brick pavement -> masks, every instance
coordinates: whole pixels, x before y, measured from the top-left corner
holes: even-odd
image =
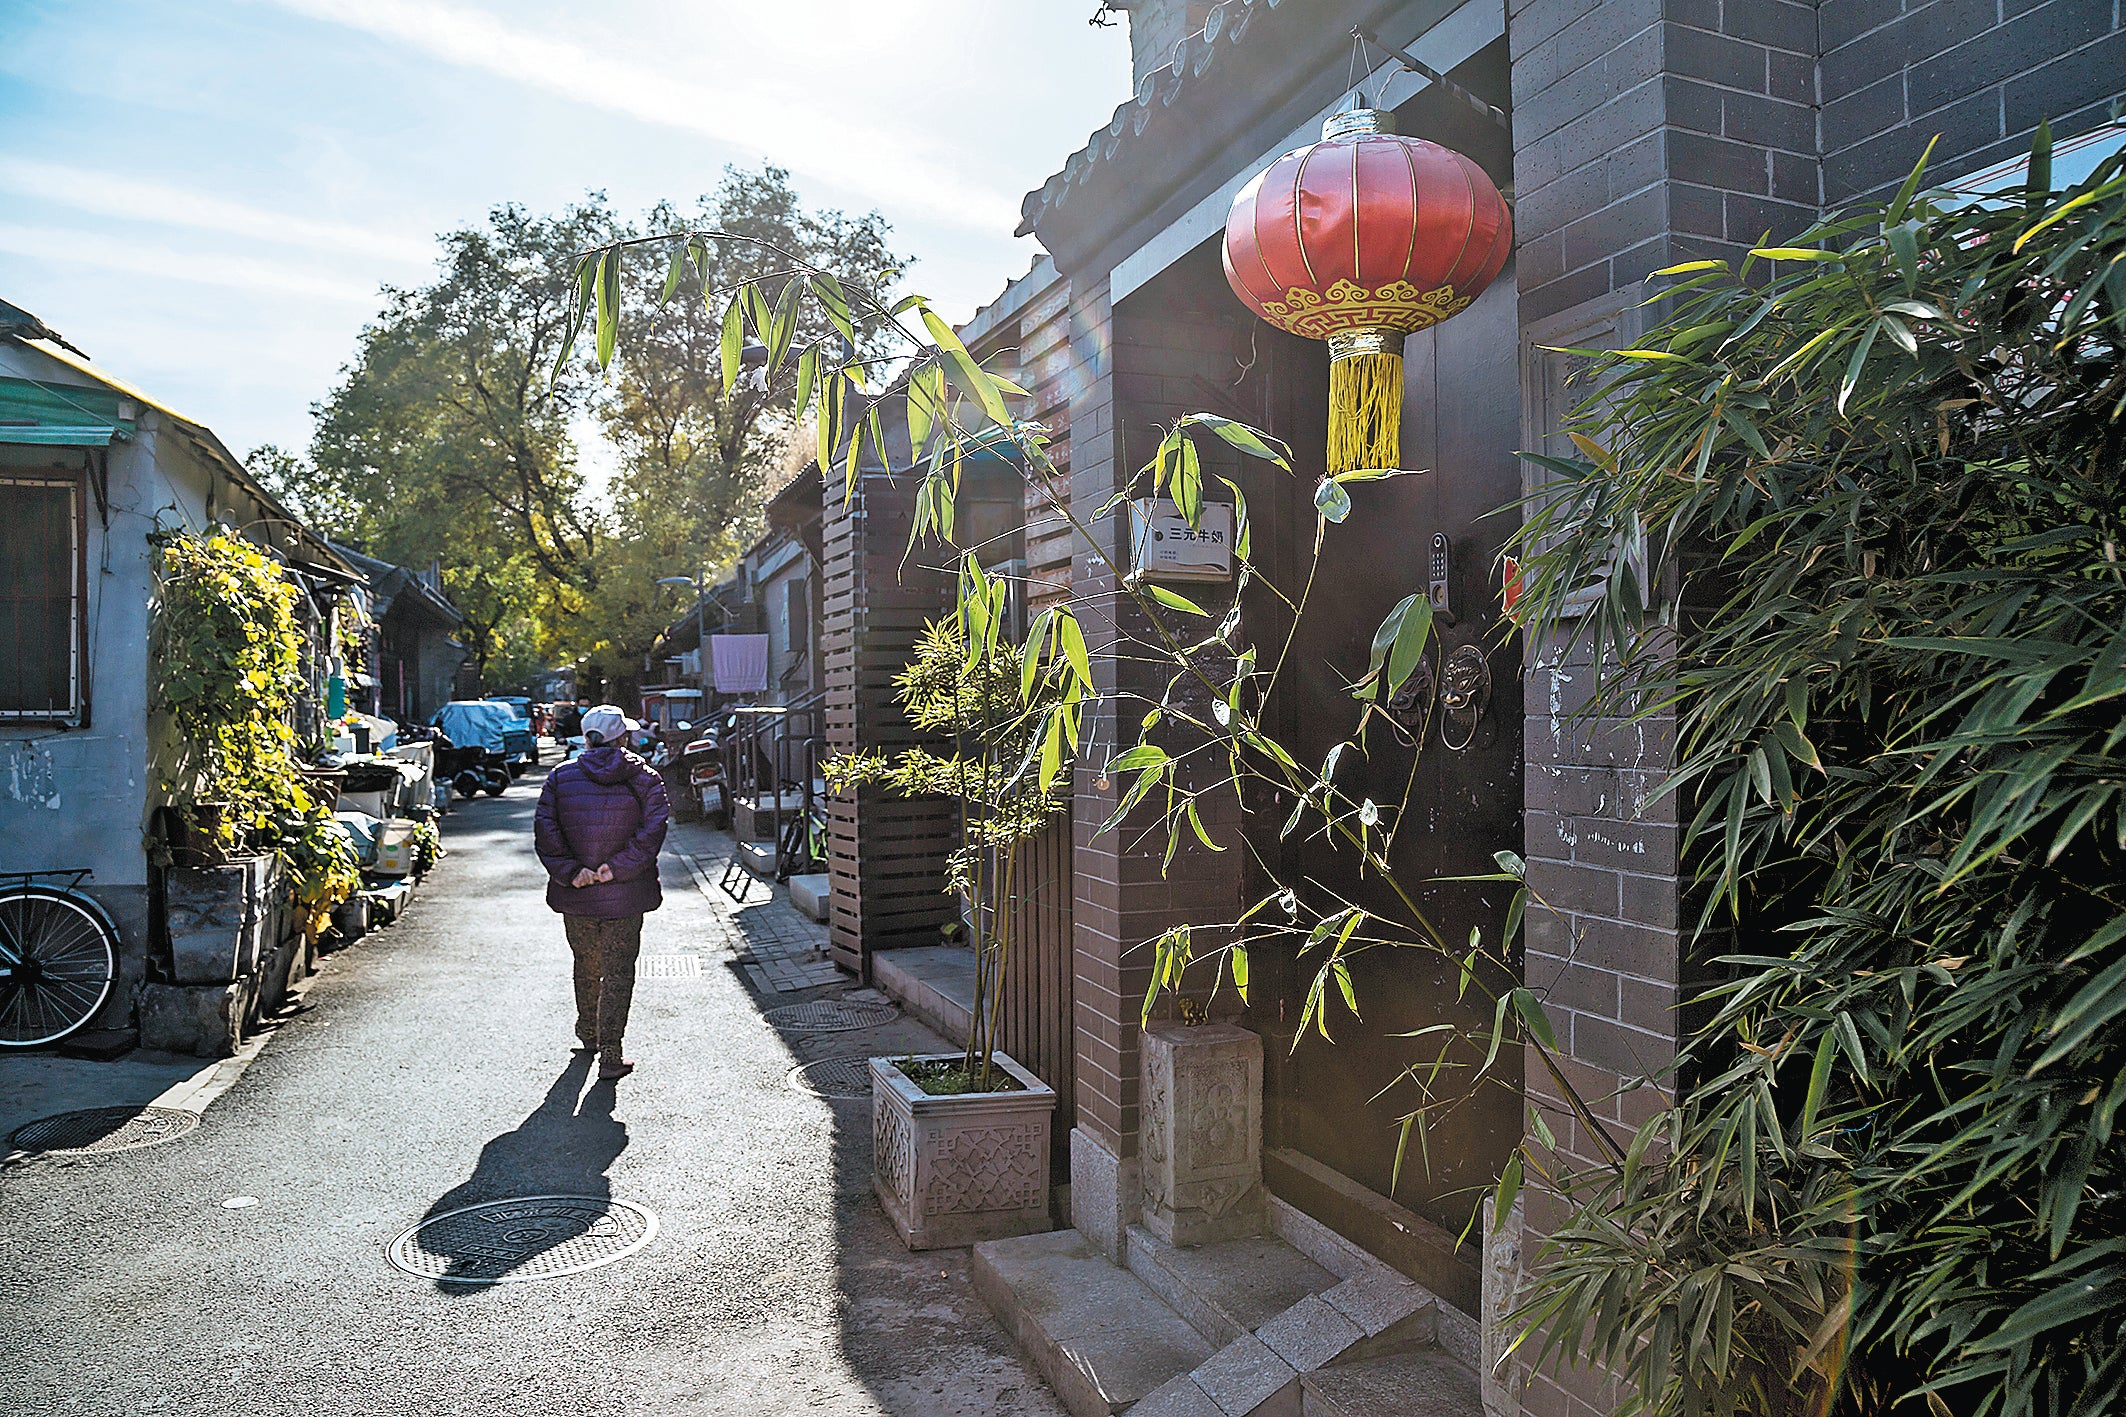
[[[698,829],[676,832],[668,849],[684,864],[700,894],[715,908],[712,938],[704,942],[741,963],[749,980],[762,992],[790,992],[847,982],[848,978],[831,962],[827,927],[805,916],[790,903],[786,888],[748,875],[744,899],[736,900],[718,887],[722,865],[736,847],[727,834]]]

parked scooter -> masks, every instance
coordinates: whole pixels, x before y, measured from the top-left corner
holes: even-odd
[[[466,747],[453,746],[446,737],[437,734],[435,752],[436,772],[450,781],[454,797],[469,799],[484,791],[493,796],[501,796],[511,782],[506,758],[503,754],[474,745]]]
[[[691,800],[712,826],[727,830],[730,819],[730,809],[723,778],[720,738],[712,727],[707,734],[687,742],[681,750],[680,761]]]

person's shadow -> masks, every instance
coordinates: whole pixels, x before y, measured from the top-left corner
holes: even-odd
[[[445,1293],[463,1294],[506,1280],[569,1272],[597,1251],[625,1241],[625,1216],[617,1219],[605,1208],[612,1189],[606,1171],[628,1143],[627,1125],[611,1116],[617,1091],[612,1081],[599,1081],[583,1091],[596,1055],[579,1052],[554,1082],[540,1105],[513,1130],[486,1142],[472,1175],[430,1205],[421,1228],[397,1247]]]

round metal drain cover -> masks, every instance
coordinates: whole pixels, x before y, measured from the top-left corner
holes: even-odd
[[[868,1057],[836,1057],[818,1060],[795,1068],[790,1075],[791,1083],[800,1090],[831,1100],[868,1100],[873,1093]]]
[[[820,999],[774,1009],[765,1014],[766,1020],[776,1027],[801,1032],[824,1032],[843,1031],[876,1026],[890,1022],[898,1016],[898,1009],[887,1003]]]
[[[404,1272],[439,1282],[484,1285],[567,1276],[610,1264],[639,1251],[655,1237],[658,1227],[654,1214],[638,1204],[601,1197],[536,1196],[486,1202],[434,1215],[400,1235],[386,1251],[391,1265]]]
[[[35,1121],[18,1128],[10,1137],[11,1144],[22,1151],[49,1154],[94,1154],[136,1149],[176,1140],[198,1127],[199,1115],[188,1110],[147,1107],[110,1107],[65,1113]]]

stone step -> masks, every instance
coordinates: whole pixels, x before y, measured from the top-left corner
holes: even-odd
[[[1326,1367],[1301,1375],[1299,1417],[1484,1417],[1478,1374],[1441,1351],[1423,1349],[1356,1359]]]
[[[740,865],[757,877],[772,880],[776,874],[778,851],[775,842],[742,840],[735,844]]]
[[[975,962],[972,950],[954,946],[918,946],[876,951],[872,958],[875,985],[901,1004],[909,1014],[957,1046],[965,1046],[970,1034],[975,996]]]
[[[1186,1249],[1167,1244],[1139,1224],[1128,1228],[1127,1257],[1129,1269],[1214,1345],[1223,1346],[1250,1334],[1305,1299],[1335,1287],[1340,1279],[1277,1237],[1263,1236],[1222,1241]]]
[[[823,923],[828,919],[831,890],[830,876],[825,873],[793,875],[787,882],[792,905],[814,920]]]
[[[1305,1379],[1327,1366],[1413,1351],[1431,1351],[1438,1337],[1438,1302],[1429,1292],[1378,1265],[1341,1280],[1320,1293],[1308,1293],[1249,1333],[1235,1339],[1188,1373],[1175,1376],[1132,1410],[1131,1417],[1299,1417]]]
[[[975,1288],[1074,1417],[1113,1417],[1178,1375],[1185,1375],[1212,1356],[1212,1346],[1135,1274],[1111,1263],[1075,1229],[980,1243],[972,1249]]]

